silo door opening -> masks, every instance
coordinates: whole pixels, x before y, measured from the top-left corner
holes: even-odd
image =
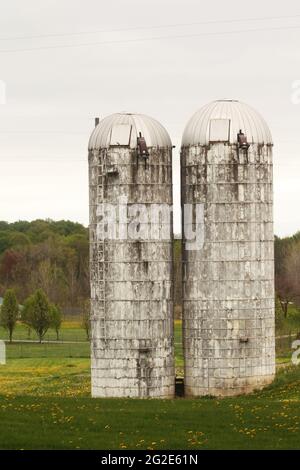
[[[230,138],[230,120],[228,119],[211,119],[210,123],[209,132],[209,141],[217,143],[218,142],[229,142]]]
[[[179,397],[184,397],[184,377],[180,377],[176,376],[175,381],[175,397],[181,398]]]
[[[139,357],[137,367],[137,374],[139,382],[138,386],[139,388],[139,396],[142,398],[149,397],[149,389],[150,385],[151,373],[151,368],[149,354],[150,350],[146,348],[139,350]]]
[[[132,125],[128,124],[116,124],[112,126],[110,138],[110,146],[123,146],[128,147],[130,144],[131,135],[132,129]]]

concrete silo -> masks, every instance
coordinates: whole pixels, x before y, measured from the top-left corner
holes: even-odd
[[[182,204],[185,208],[183,220],[183,313],[183,333],[185,368],[185,392],[187,396],[207,395],[226,396],[249,392],[272,382],[275,372],[274,304],[274,272],[272,202],[272,139],[269,129],[262,117],[248,105],[234,100],[219,100],[206,105],[191,118],[184,132],[181,152],[182,174]],[[192,241],[192,231],[197,233],[196,239]]]
[[[172,216],[169,210],[172,205],[172,146],[169,135],[159,122],[149,117],[137,114],[122,113],[111,115],[100,121],[90,137],[89,146],[90,222],[91,317],[92,363],[92,396],[100,397],[174,397],[173,305]]]

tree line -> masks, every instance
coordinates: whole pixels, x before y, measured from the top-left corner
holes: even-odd
[[[13,288],[21,304],[37,289],[43,290],[52,303],[58,305],[65,311],[72,313],[78,311],[89,296],[89,256],[88,229],[81,224],[68,221],[36,220],[32,222],[22,221],[12,223],[0,222],[0,296],[4,296],[7,289]]]
[[[68,221],[36,220],[31,222],[19,221],[14,223],[0,222],[0,297],[4,297],[6,289],[14,289],[19,302],[23,304],[36,290],[41,289],[45,294],[51,304],[58,306],[64,313],[73,314],[81,314],[86,311],[89,297],[89,252],[88,229],[81,224]],[[293,236],[283,238],[275,237],[275,280],[277,299],[277,304],[283,315],[287,318],[290,304],[300,305],[300,231]],[[182,297],[181,240],[174,240],[174,252],[175,312],[177,319],[180,315]]]

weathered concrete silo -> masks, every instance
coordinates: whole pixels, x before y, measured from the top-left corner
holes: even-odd
[[[173,343],[172,220],[170,209],[172,205],[172,145],[168,133],[155,119],[139,114],[120,113],[106,117],[94,129],[89,142],[90,224],[91,315],[92,325],[92,393],[93,397],[174,397],[174,356]]]
[[[191,118],[184,131],[181,154],[182,170],[182,205],[190,204],[192,208],[186,207],[183,219],[183,297],[183,334],[185,365],[185,392],[187,396],[208,395],[226,396],[249,392],[271,382],[275,372],[273,225],[272,218],[272,138],[267,125],[260,115],[246,104],[232,100],[219,100],[206,105]],[[196,242],[191,241],[191,230],[197,232]]]

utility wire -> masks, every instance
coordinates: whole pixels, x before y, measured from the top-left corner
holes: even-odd
[[[0,135],[3,134],[49,134],[74,135],[87,135],[86,132],[78,131],[47,131],[49,130],[43,131],[44,130],[31,131],[11,130],[13,131],[7,130],[9,131],[0,131]]]
[[[276,27],[266,28],[262,28],[237,30],[231,31],[209,32],[187,34],[177,35],[160,36],[156,36],[145,38],[141,38],[121,40],[114,40],[104,41],[85,43],[43,46],[32,48],[8,49],[0,49],[0,53],[10,53],[23,52],[45,50],[66,48],[87,47],[101,45],[127,43],[145,42],[149,41],[169,39],[180,39],[196,37],[225,35],[240,34],[259,32],[277,31],[284,30],[300,30],[300,25],[295,26]]]
[[[178,27],[197,26],[201,25],[222,24],[228,24],[246,22],[265,21],[269,21],[285,19],[290,19],[299,18],[300,14],[298,15],[277,16],[271,17],[240,18],[238,19],[214,20],[203,21],[199,22],[181,23],[159,25],[131,27],[107,30],[105,29],[90,31],[85,31],[62,33],[54,33],[35,35],[27,35],[11,37],[7,37],[1,38],[0,36],[0,41],[21,40],[25,40],[58,37],[64,37],[86,35],[90,35],[104,33],[108,33],[123,32],[143,30],[160,29]]]
[[[67,159],[56,159],[46,160],[40,159],[36,158],[38,159],[27,160],[29,159],[5,160],[0,159],[0,164],[3,163],[39,163],[37,164],[44,163],[58,163],[62,164],[71,163],[79,163],[88,164],[88,159],[84,160],[78,160],[80,159],[75,160]]]

